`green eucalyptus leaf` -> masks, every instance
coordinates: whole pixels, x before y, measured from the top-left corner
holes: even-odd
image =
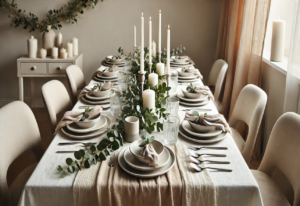
[[[138,147],[143,147],[148,143],[144,141],[138,145],[140,146]]]
[[[64,178],[66,176],[66,172],[64,171],[62,171],[61,174],[61,178]]]
[[[90,166],[90,164],[88,160],[85,160],[84,164],[85,168],[89,168]]]
[[[99,155],[100,160],[102,161],[106,160],[106,156],[104,152],[101,152]]]
[[[71,158],[67,158],[66,161],[67,166],[68,165],[72,165],[73,161]]]
[[[118,141],[117,139],[113,141],[112,146],[112,150],[116,151],[117,150],[118,150],[120,146],[119,139]]]
[[[90,145],[90,149],[92,152],[96,151],[96,148],[93,144],[91,147]]]
[[[85,151],[82,149],[78,151],[80,152],[82,157],[85,155]]]
[[[77,160],[80,160],[82,157],[82,153],[80,151],[76,151],[75,153],[74,151],[74,155]]]
[[[151,144],[155,139],[155,137],[153,136],[151,136],[149,141],[150,141]]]

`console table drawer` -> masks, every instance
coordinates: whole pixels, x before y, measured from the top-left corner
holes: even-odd
[[[47,64],[45,63],[21,63],[21,74],[29,75],[32,74],[47,74]]]
[[[73,64],[71,63],[49,63],[49,74],[65,74],[66,68],[71,65]]]

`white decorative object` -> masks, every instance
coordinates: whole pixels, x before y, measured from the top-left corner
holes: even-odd
[[[68,58],[72,58],[73,56],[73,44],[69,42],[67,44],[67,50]]]
[[[51,25],[48,25],[47,27],[48,33],[46,30],[43,34],[42,39],[42,48],[47,50],[47,55],[49,56],[51,55],[51,51],[52,49],[55,45],[55,38],[56,34],[55,33],[53,29],[52,31]]]
[[[52,54],[51,55],[53,59],[57,59],[58,57],[58,48],[57,47],[53,47],[52,50]]]
[[[37,38],[36,40],[34,37],[35,36],[31,36],[30,40],[29,38],[27,42],[28,44],[28,57],[31,58],[37,58],[38,46]]]
[[[125,140],[128,142],[133,142],[138,139],[139,139],[139,118],[134,116],[130,116],[125,118]]]
[[[63,52],[63,56],[62,59],[67,59],[68,57],[68,55],[66,51],[64,54]]]
[[[78,40],[75,36],[72,40],[73,46],[73,55],[76,56],[78,55]]]
[[[167,38],[167,63],[166,74],[168,74],[169,76],[170,72],[170,51],[171,53],[170,48],[170,25],[168,25]]]
[[[42,49],[39,50],[39,54],[40,58],[44,59],[45,57],[46,59],[47,54],[47,50],[42,48]]]
[[[159,58],[160,63],[161,61],[161,10],[159,10],[159,35],[158,46]]]
[[[158,83],[158,74],[154,73],[150,73],[152,74],[149,74],[148,79],[149,86],[150,85],[153,87],[157,85]]]
[[[270,60],[273,61],[280,62],[283,60],[284,54],[285,36],[285,32],[286,22],[282,20],[275,20],[273,21],[272,38],[271,51]]]
[[[136,26],[134,26],[134,49],[136,46]]]
[[[156,49],[156,45],[155,41],[152,41],[152,56],[156,57],[157,52]]]
[[[60,34],[58,34],[56,39],[57,43],[57,47],[59,48],[63,48],[63,42],[62,44],[63,38],[63,36],[61,32],[58,33]]]
[[[149,64],[152,64],[152,23],[151,18],[150,16],[149,25]]]
[[[145,110],[147,108],[151,109],[155,109],[155,92],[153,90],[149,89],[145,90],[144,90],[142,94],[143,102],[143,110]]]
[[[67,55],[66,49],[62,48],[60,50],[60,58],[64,59],[64,56]]]
[[[156,73],[161,76],[162,75],[166,74],[165,73],[164,70],[164,66],[166,66],[162,63],[157,63],[156,66]]]
[[[144,19],[143,14],[142,12],[141,21],[141,41],[140,56],[140,72],[143,73],[144,73]]]

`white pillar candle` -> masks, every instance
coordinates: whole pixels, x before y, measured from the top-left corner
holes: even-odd
[[[78,38],[74,37],[72,40],[73,46],[73,55],[76,56],[78,55]]]
[[[148,81],[149,85],[153,87],[157,85],[158,83],[158,75],[156,73],[152,73],[148,75]]]
[[[63,36],[61,32],[60,31],[58,35],[57,36],[57,40],[56,38],[57,42],[57,46],[58,48],[62,48],[64,46],[62,44]]]
[[[162,63],[157,63],[156,66],[156,73],[161,76],[162,75],[166,74],[164,72],[164,64]]]
[[[153,63],[152,62],[152,23],[151,18],[150,16],[149,25],[149,64]],[[149,73],[151,72],[151,68],[149,68]]]
[[[158,48],[158,52],[161,53],[161,10],[159,10],[159,33]]]
[[[39,50],[40,59],[41,58],[43,59],[46,58],[47,54],[47,50],[42,48],[42,49]]]
[[[144,73],[144,19],[143,14],[142,12],[141,21],[141,41],[140,56],[140,72],[143,73]]]
[[[145,90],[144,90],[142,94],[143,100],[143,110],[145,110],[147,108],[151,109],[155,109],[155,92],[153,90],[149,89]]]
[[[64,53],[63,54],[63,59],[67,59],[68,57],[68,53],[66,52]]]
[[[156,44],[153,40],[152,43],[152,56],[156,57]]]
[[[166,74],[170,74],[170,51],[171,53],[170,48],[170,25],[168,25],[167,38],[167,63]]]
[[[270,60],[273,61],[281,62],[283,60],[284,54],[285,35],[285,30],[286,22],[282,20],[274,20],[273,23],[272,35],[271,52]]]
[[[66,46],[67,50],[68,58],[72,58],[73,56],[73,44],[69,42],[67,44],[67,48]]]
[[[58,48],[57,47],[53,47],[51,53],[51,55],[53,59],[57,59],[58,57]]]

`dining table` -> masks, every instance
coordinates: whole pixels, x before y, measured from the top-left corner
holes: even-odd
[[[77,141],[68,137],[59,131],[54,137],[25,186],[19,202],[19,206],[43,206],[66,205],[77,205],[75,201],[73,189],[75,179],[79,171],[77,171],[73,174],[68,174],[62,179],[57,169],[57,165],[65,165],[65,159],[69,157],[74,158],[73,153],[57,153],[57,151],[70,151],[82,149],[81,144],[73,145],[59,146],[57,143]],[[252,205],[259,206],[263,205],[258,185],[251,172],[248,166],[244,160],[230,133],[227,133],[225,138],[221,141],[209,145],[193,142],[178,134],[178,140],[176,144],[181,145],[206,146],[214,146],[227,147],[229,150],[213,150],[214,153],[226,154],[226,158],[222,159],[230,162],[230,164],[219,165],[215,164],[210,164],[211,167],[219,167],[232,169],[232,172],[227,172],[208,170],[215,189],[215,205],[222,206],[241,206]],[[191,195],[188,191],[188,187],[193,187],[193,191],[198,199],[204,198],[201,189],[191,183],[187,183],[184,188],[179,190],[176,195],[182,196],[179,203],[170,201],[164,203],[163,199],[168,199],[175,198],[175,194],[165,193],[159,196],[161,205],[201,205],[196,202],[191,202],[187,197]],[[200,107],[200,110],[207,110],[207,113],[217,114],[219,112],[211,99],[208,104]],[[189,161],[188,158],[182,160],[177,158],[173,168],[161,177],[151,178],[158,184],[158,180],[169,173],[176,172],[181,163],[178,161]],[[122,200],[118,202],[110,202],[109,205],[129,205],[128,198],[139,198],[139,195],[135,196],[138,193],[132,192],[133,195],[128,197],[124,196]],[[102,114],[110,118],[112,124],[116,123],[116,117],[112,115],[110,110],[103,110]],[[139,182],[133,187],[139,187],[151,180],[136,177],[132,180]],[[179,114],[182,122],[186,109],[192,108],[179,105]],[[152,133],[158,141],[164,142],[163,132],[154,132]],[[104,134],[94,138],[81,141],[98,142],[107,135]],[[79,100],[72,109],[78,111],[80,106],[89,105]],[[194,171],[187,171],[189,176],[195,178],[202,174]],[[180,91],[182,87],[186,87],[189,83],[178,83],[177,91]],[[181,187],[171,182],[167,182],[167,187]],[[114,158],[115,167],[118,167],[117,154]],[[92,79],[88,85],[91,86],[98,82]],[[200,79],[193,85],[204,85]],[[126,177],[130,175],[121,170],[119,172]],[[220,160],[220,157],[210,157],[211,160]],[[106,183],[104,180],[101,186],[106,190]],[[109,156],[108,159],[100,164],[108,164]],[[183,176],[179,176],[180,181],[185,181]],[[125,142],[123,148],[130,144]],[[108,166],[106,170],[112,170]],[[151,204],[146,202],[144,206]],[[138,191],[146,193],[148,191]],[[169,197],[169,195],[174,195],[174,197]],[[90,169],[96,166],[92,165]],[[114,88],[118,88],[117,84]],[[116,189],[118,185],[114,185]],[[155,199],[159,197],[152,197]],[[103,68],[102,65],[99,69]],[[205,182],[199,184],[205,184]]]

